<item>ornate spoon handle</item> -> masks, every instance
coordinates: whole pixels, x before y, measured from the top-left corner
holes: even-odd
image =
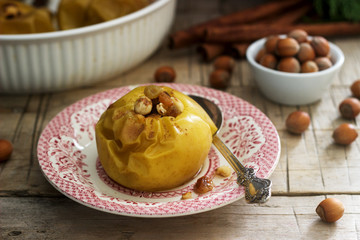
[[[271,194],[271,181],[268,179],[264,179],[256,177],[254,169],[245,167],[241,163],[224,143],[215,135],[213,137],[213,142],[214,144],[224,157],[230,164],[237,174],[237,180],[238,184],[244,186],[246,191],[245,196],[246,201],[250,203],[264,203],[270,198]]]

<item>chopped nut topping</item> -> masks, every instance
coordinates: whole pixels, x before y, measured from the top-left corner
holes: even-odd
[[[156,107],[157,111],[160,115],[165,116],[167,112],[166,108],[165,108],[163,103],[160,103],[156,105]]]
[[[192,192],[187,192],[183,194],[182,195],[182,200],[185,200],[193,198],[192,197]]]
[[[229,177],[231,175],[232,171],[230,167],[223,165],[225,166],[221,166],[216,169],[216,174],[221,176],[224,177]]]
[[[150,85],[144,88],[144,92],[145,96],[141,97],[136,101],[134,105],[134,112],[148,117],[151,114],[158,114],[161,116],[167,116],[176,117],[183,112],[184,108],[183,104],[180,100],[175,97],[172,97],[168,92],[164,91],[161,87],[154,85]]]
[[[146,115],[150,113],[152,109],[152,100],[145,96],[143,96],[136,100],[135,104],[134,105],[134,111],[139,114],[144,115]]]

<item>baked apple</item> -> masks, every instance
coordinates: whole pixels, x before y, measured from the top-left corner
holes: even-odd
[[[151,3],[151,0],[62,0],[60,3],[58,13],[58,20],[60,29],[64,30],[82,27],[107,21],[129,14],[143,8]]]
[[[211,146],[213,133],[218,130],[208,115],[193,99],[182,93],[168,87],[162,87],[154,85],[137,87],[109,106],[107,110],[103,113],[96,125],[96,139],[99,158],[104,169],[108,176],[118,183],[129,188],[145,191],[156,191],[168,189],[179,186],[193,178],[201,168],[207,156]]]
[[[49,10],[45,8],[35,8],[29,5],[22,3],[18,1],[8,0],[0,0],[0,34],[17,34],[38,33],[54,31],[51,19],[51,14]]]

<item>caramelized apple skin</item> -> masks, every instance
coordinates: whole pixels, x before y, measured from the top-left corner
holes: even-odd
[[[145,116],[137,114],[133,111],[135,101],[144,95],[144,87],[137,87],[114,103],[104,112],[96,126],[96,138],[99,157],[105,171],[113,180],[126,187],[138,190],[149,191],[155,191],[168,189],[176,187],[188,181],[198,172],[207,156],[212,142],[212,135],[217,130],[215,125],[203,109],[189,97],[177,91],[166,87],[162,87],[166,92],[180,100],[184,106],[182,113],[175,117],[152,114]]]
[[[153,1],[145,0],[61,0],[60,5],[59,3],[58,18],[59,26],[61,30],[65,30],[77,28],[95,24],[100,23],[124,16],[141,9],[148,5]]]
[[[43,8],[35,8],[27,4],[23,3],[19,1],[9,0],[0,0],[0,34],[22,34],[37,33],[50,32],[55,30],[52,24],[51,15],[50,10]]]

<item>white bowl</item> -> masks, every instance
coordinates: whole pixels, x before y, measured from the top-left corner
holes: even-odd
[[[303,105],[312,103],[320,100],[325,91],[327,91],[335,76],[337,74],[344,62],[344,55],[340,48],[330,42],[330,48],[331,60],[333,63],[333,67],[314,73],[290,73],[279,71],[264,67],[255,61],[256,54],[264,45],[266,38],[263,38],[252,43],[248,48],[246,54],[247,59],[253,71],[256,83],[262,93],[269,99],[275,102],[287,105]]]
[[[175,14],[176,0],[158,0],[148,6],[131,14],[106,22],[77,29],[36,34],[0,35],[0,93],[26,93],[58,91],[91,84],[114,77],[137,65],[150,56],[159,46],[170,29]]]

